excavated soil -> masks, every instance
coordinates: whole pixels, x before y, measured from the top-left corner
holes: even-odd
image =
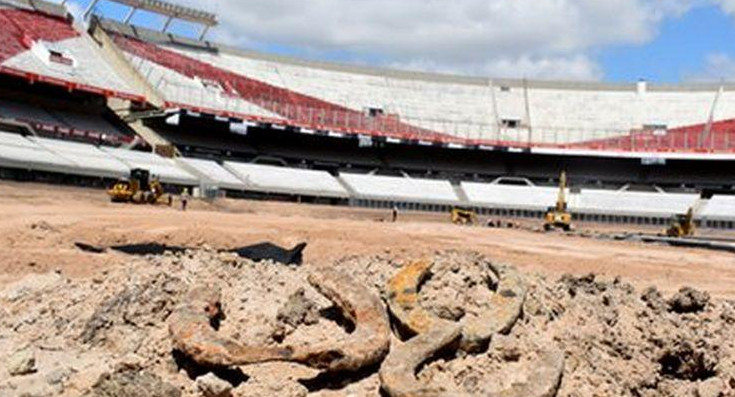
[[[331,343],[337,346],[350,336],[327,300],[307,283],[307,275],[323,266],[337,266],[384,297],[386,282],[410,261],[425,258],[435,263],[421,287],[419,303],[433,314],[457,321],[485,310],[497,282],[488,264],[511,264],[521,269],[528,291],[522,316],[508,335],[495,335],[485,353],[447,352],[420,369],[419,380],[440,384],[456,392],[479,396],[494,393],[528,377],[540,350],[554,348],[565,352],[565,368],[558,396],[688,396],[711,397],[735,395],[735,272],[732,254],[506,230],[455,227],[431,215],[407,215],[397,224],[376,222],[379,212],[250,202],[195,203],[187,214],[167,208],[117,206],[106,203],[98,191],[6,184],[0,185],[0,246],[5,251],[0,268],[0,396],[204,396],[223,388],[235,396],[379,396],[381,390],[376,368],[351,376],[325,377],[317,370],[290,363],[273,363],[212,370],[197,366],[172,350],[166,319],[191,287],[210,282],[222,288],[225,316],[218,332],[247,344],[272,346]],[[223,250],[269,241],[290,248],[302,241],[308,242],[302,266],[289,266],[269,261],[254,262]],[[73,246],[78,241],[100,246],[156,242],[193,249],[136,257],[113,251],[91,254]]]

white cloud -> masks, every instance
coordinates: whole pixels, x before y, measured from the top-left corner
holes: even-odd
[[[319,58],[336,54],[357,62],[385,65],[412,66],[426,70],[448,71],[460,73],[503,75],[501,76],[599,79],[602,73],[592,57],[596,49],[611,45],[643,44],[654,38],[663,19],[683,13],[697,2],[716,1],[735,7],[735,0],[251,0],[172,0],[179,3],[218,13],[223,25],[215,30],[212,37],[243,47],[263,48],[275,45],[299,50]]]
[[[713,53],[715,54],[710,54],[706,57],[704,67],[699,71],[691,75],[686,77],[686,80],[704,82],[717,82],[725,80],[731,80],[735,79],[735,58],[723,53]]]
[[[723,11],[734,16],[735,16],[735,0],[714,0],[715,2],[719,4]]]

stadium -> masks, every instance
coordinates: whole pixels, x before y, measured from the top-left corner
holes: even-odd
[[[735,85],[727,83],[652,84],[646,81],[619,83],[473,77],[308,60],[236,48],[205,39],[219,21],[215,14],[156,0],[120,0],[132,11],[123,21],[95,12],[96,0],[76,19],[66,4],[34,0],[0,1],[0,206],[5,254],[1,282],[0,356],[8,357],[8,374],[0,374],[0,395],[126,395],[442,396],[458,395],[549,396],[728,396],[735,388],[732,288],[735,217]],[[264,351],[233,354],[224,341],[209,347],[210,327],[195,347],[171,317],[193,321],[177,305],[193,280],[206,275],[208,282],[224,283],[227,317],[219,333],[236,333],[242,343],[265,344]],[[320,326],[301,318],[273,332],[270,327],[295,300],[306,307],[332,302],[343,318],[332,323],[322,309]],[[482,309],[501,319],[512,306],[519,313],[495,331],[500,341],[472,334],[473,325],[450,326]],[[124,205],[107,201],[136,201],[132,180],[142,171],[153,195],[160,181],[160,205]],[[489,309],[482,303],[454,307],[477,283],[496,289],[489,302],[503,309]],[[139,9],[167,17],[166,27],[157,31],[129,23]],[[314,264],[348,268],[357,281],[327,272],[305,279],[292,269],[319,269]],[[200,35],[182,36],[166,31],[171,20],[183,20],[201,27]],[[528,287],[510,287],[516,271],[497,270],[495,259],[528,273]],[[390,351],[374,336],[399,326],[418,336],[408,339],[393,334]],[[650,326],[666,334],[650,350],[637,333]],[[273,243],[266,253],[244,255],[239,247],[264,241]],[[437,321],[418,326],[418,299]],[[190,366],[170,357],[167,331]],[[494,259],[487,277],[484,260],[455,250],[475,250]],[[672,298],[667,302],[655,288],[639,300],[631,290],[653,285]],[[307,241],[303,268],[278,266],[300,261],[302,248],[283,249]],[[488,363],[470,353],[492,340]],[[359,294],[379,284],[380,298],[370,300]],[[350,350],[349,335],[363,338],[364,346]],[[431,360],[450,345],[462,352]],[[284,340],[301,348],[273,353]],[[434,257],[434,271],[412,260]],[[178,202],[191,196],[190,209],[178,212]],[[361,352],[380,342],[384,354]],[[599,368],[584,368],[584,361],[605,361]],[[460,276],[484,280],[461,286]],[[114,246],[135,245],[136,256]],[[318,341],[333,349],[314,354]],[[637,331],[615,330],[618,320]],[[567,233],[542,233],[555,228],[560,222]],[[340,321],[352,322],[353,333],[338,326]],[[579,341],[569,330],[580,326]],[[253,312],[258,325],[245,322]],[[440,290],[452,286],[454,298]],[[9,369],[21,359],[20,372]]]

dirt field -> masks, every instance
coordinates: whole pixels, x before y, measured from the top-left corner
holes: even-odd
[[[188,212],[162,207],[131,206],[110,204],[102,191],[0,182],[0,250],[13,253],[0,259],[0,282],[12,281],[24,274],[59,270],[72,277],[89,276],[126,262],[125,255],[112,255],[101,258],[80,252],[73,245],[78,241],[101,245],[159,242],[171,245],[231,248],[267,241],[289,247],[303,241],[309,243],[305,253],[305,263],[328,264],[345,256],[388,253],[407,259],[416,258],[446,249],[475,250],[502,262],[510,263],[527,272],[537,272],[555,277],[568,273],[579,275],[594,273],[613,277],[620,276],[640,287],[655,285],[662,291],[672,292],[686,285],[709,291],[714,296],[735,299],[735,258],[733,254],[694,249],[673,248],[626,242],[617,242],[516,230],[456,227],[450,224],[445,216],[436,214],[403,214],[397,224],[378,222],[390,214],[381,211],[252,201],[224,200],[215,204],[194,203]],[[609,231],[621,228],[605,226],[595,228]]]
[[[429,396],[587,397],[592,396],[657,397],[669,396],[728,397],[735,393],[735,254],[532,231],[535,224],[525,220],[523,230],[452,226],[444,214],[402,214],[397,224],[382,221],[390,215],[382,211],[240,200],[194,201],[186,213],[175,208],[110,204],[103,191],[41,185],[0,182],[0,357],[0,396],[175,397],[225,397],[284,396],[288,397]],[[288,266],[270,261],[255,261],[224,251],[267,241],[288,248],[306,241],[303,266]],[[127,244],[157,243],[187,248],[146,255],[127,255],[117,251],[87,252],[74,246],[80,242],[101,248]],[[434,319],[429,331],[413,337],[400,330],[422,315]],[[404,368],[411,356],[434,357],[421,368]],[[626,231],[619,226],[582,225],[579,230]],[[423,259],[430,270],[410,284]],[[420,314],[400,316],[399,303]]]

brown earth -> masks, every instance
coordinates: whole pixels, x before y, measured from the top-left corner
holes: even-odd
[[[322,313],[330,304],[307,283],[305,275],[321,266],[339,266],[382,295],[387,280],[409,261],[420,257],[457,264],[428,282],[421,301],[434,313],[476,311],[494,291],[478,290],[472,279],[481,277],[471,265],[487,260],[465,251],[476,251],[491,261],[512,264],[524,272],[529,289],[523,317],[509,335],[497,336],[486,353],[440,358],[419,372],[419,379],[472,395],[486,395],[526,376],[540,348],[552,347],[566,353],[566,364],[558,396],[730,396],[735,389],[735,326],[735,255],[727,253],[506,229],[454,226],[441,214],[402,214],[397,224],[380,221],[390,215],[382,211],[222,199],[216,203],[194,202],[186,213],[173,208],[110,204],[100,190],[2,182],[0,190],[0,288],[0,396],[117,395],[127,386],[135,396],[146,384],[165,395],[201,396],[204,378],[185,371],[172,353],[166,327],[166,318],[190,287],[205,282],[221,284],[226,318],[219,332],[254,345],[342,343],[349,334]],[[377,396],[380,384],[375,372],[329,382],[317,382],[319,371],[287,362],[246,366],[218,374],[235,396]],[[307,241],[303,267],[289,267],[268,262],[257,263],[215,252],[265,241],[288,247]],[[82,252],[73,245],[77,241],[101,246],[154,242],[196,248],[184,253],[137,257],[109,251],[101,254]],[[282,313],[294,313],[293,303],[303,306],[283,333]],[[19,361],[32,369],[29,374],[10,374]],[[582,225],[587,228],[606,232],[620,227]],[[675,296],[683,285],[695,288]],[[26,360],[30,351],[35,363]]]
[[[510,263],[525,271],[538,272],[552,276],[594,273],[611,277],[620,276],[640,287],[655,286],[665,292],[673,292],[686,285],[705,290],[718,297],[735,298],[735,270],[733,254],[699,249],[672,248],[639,243],[608,241],[518,230],[457,227],[449,223],[446,216],[434,214],[402,214],[398,224],[379,222],[390,217],[386,211],[236,200],[224,200],[215,204],[195,203],[187,213],[166,207],[129,206],[109,203],[102,191],[0,182],[0,250],[13,253],[0,258],[0,282],[12,281],[27,273],[41,273],[56,270],[73,277],[89,276],[126,263],[126,256],[114,254],[103,258],[88,255],[76,249],[72,243],[79,241],[102,245],[156,242],[172,245],[232,248],[267,241],[289,247],[305,240],[309,245],[305,252],[305,262],[315,264],[327,264],[348,255],[367,255],[384,252],[408,259],[447,249],[469,249],[485,254],[499,261]],[[604,231],[622,230],[622,227],[593,226]]]

